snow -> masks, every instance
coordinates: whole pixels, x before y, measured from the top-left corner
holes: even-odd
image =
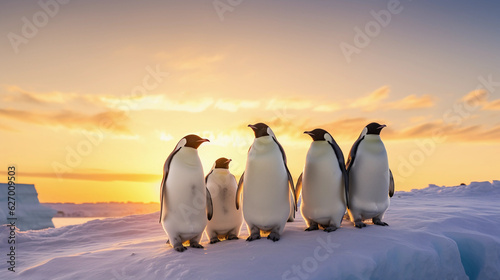
[[[84,224],[36,231],[17,232],[16,273],[8,272],[4,261],[0,262],[0,273],[14,279],[280,279],[500,279],[500,181],[489,182],[474,182],[467,186],[447,187],[430,186],[425,189],[408,192],[397,192],[391,200],[391,205],[384,219],[391,226],[383,227],[370,224],[365,228],[357,229],[348,221],[344,221],[341,228],[334,232],[328,233],[321,231],[305,232],[305,223],[299,214],[294,223],[288,223],[280,241],[274,243],[264,238],[251,242],[244,241],[248,234],[244,226],[239,236],[243,239],[209,244],[205,236],[202,242],[206,249],[189,248],[185,253],[178,253],[165,244],[166,236],[158,222],[158,213],[90,221]],[[5,256],[6,242],[0,242],[0,254]],[[1,227],[0,236],[6,236],[9,228]]]
[[[43,205],[53,209],[57,210],[56,217],[120,217],[135,214],[145,214],[155,212],[160,209],[159,203],[135,203],[131,202],[125,203],[113,202],[105,203],[83,203],[79,204],[71,203],[44,203]]]
[[[15,195],[11,196],[16,200],[10,200],[11,202],[15,202],[15,205],[8,204],[9,199],[8,190],[9,185],[4,183],[0,183],[0,224],[7,224],[7,218],[12,217],[17,218],[16,225],[20,230],[40,229],[49,228],[49,227],[53,228],[52,217],[58,212],[40,204],[38,198],[38,194],[34,185],[32,184],[15,184]],[[9,207],[15,206],[14,216],[9,216]]]

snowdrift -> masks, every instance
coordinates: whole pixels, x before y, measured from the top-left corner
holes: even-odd
[[[158,222],[158,213],[92,221],[85,224],[45,230],[18,232],[17,237],[18,244],[16,273],[8,272],[2,260],[1,274],[14,279],[500,279],[500,181],[493,181],[448,188],[434,186],[409,192],[397,192],[391,200],[391,205],[384,220],[391,226],[383,227],[370,224],[365,228],[357,229],[348,221],[344,221],[341,228],[334,232],[328,233],[322,231],[304,232],[305,224],[299,214],[295,222],[288,223],[280,241],[274,243],[266,238],[248,243],[244,240],[248,235],[244,225],[239,240],[225,241],[211,245],[204,236],[202,243],[206,249],[189,249],[183,253],[178,253],[165,244],[166,236]],[[1,253],[7,250],[2,241]],[[1,235],[6,236],[7,230],[2,228]]]

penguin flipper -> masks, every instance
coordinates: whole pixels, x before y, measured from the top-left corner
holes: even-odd
[[[346,170],[348,175],[349,175],[350,169],[354,163],[354,162],[359,145],[364,138],[364,137],[363,133],[356,141],[353,145],[350,151],[348,159],[346,165]]]
[[[162,181],[160,187],[160,206],[161,204],[159,223],[161,223],[162,217],[167,215],[167,209],[163,209],[163,201],[167,201],[166,181],[167,181],[169,170],[170,165],[172,160],[174,156],[182,147],[179,147],[176,149],[168,156],[164,165],[164,169]]]
[[[167,215],[167,209],[163,209],[163,203],[164,199],[165,201],[167,200],[166,195],[167,195],[166,188],[166,177],[164,174],[160,187],[160,203],[161,207],[160,210],[160,214],[159,223],[161,223],[162,219],[162,215]]]
[[[349,176],[348,176],[344,158],[342,150],[340,148],[333,138],[332,139],[332,143],[330,143],[336,155],[338,162],[340,170],[341,170],[344,183],[345,193],[346,205],[348,209],[349,207],[349,200],[348,202],[349,194],[348,196],[349,190]]]
[[[207,212],[207,217],[209,221],[212,219],[213,215],[213,205],[211,195],[207,187],[206,190],[206,194]]]
[[[286,171],[287,172],[288,180],[289,187],[292,194],[294,203],[294,208],[296,212],[297,210],[297,206],[295,202],[297,199],[295,196],[295,189],[293,179],[289,170],[287,166],[287,160],[285,152],[283,148],[279,142],[277,140],[273,134],[272,137],[272,138],[279,148],[282,155],[283,160]]]
[[[295,204],[298,205],[299,196],[301,195],[302,187],[302,181],[303,173],[301,173],[298,179],[296,184],[295,195]]]
[[[213,172],[213,168],[205,177],[205,184],[207,184],[208,178]]]
[[[297,205],[296,203],[297,199],[295,196],[295,189],[293,179],[289,170],[286,164],[285,163],[286,172],[287,170],[288,179],[288,183],[290,190],[291,198],[292,196],[291,203],[295,204],[294,205],[294,212],[298,211],[297,210]]]
[[[237,188],[235,202],[237,211],[239,208],[240,201],[241,197],[241,194],[243,190],[243,186],[244,176],[245,172],[243,172],[238,183],[238,187]]]
[[[395,190],[395,185],[393,175],[391,170],[389,169],[390,180],[389,189],[389,197],[393,197]]]

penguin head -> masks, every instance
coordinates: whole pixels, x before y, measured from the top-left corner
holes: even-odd
[[[318,128],[311,131],[305,131],[304,134],[306,134],[310,135],[314,142],[315,141],[326,141],[331,143],[333,142],[333,138],[327,131],[323,129]]]
[[[248,127],[252,128],[253,132],[254,130],[255,138],[259,138],[260,137],[274,135],[272,131],[269,126],[263,123],[259,123],[252,125],[248,125]]]
[[[215,163],[215,168],[229,169],[229,163],[233,160],[222,157],[218,159],[217,159]]]
[[[381,125],[378,123],[372,122],[366,126],[367,131],[366,134],[380,135],[381,130],[385,127],[387,126],[385,124]]]
[[[185,142],[184,143],[183,147],[190,147],[196,149],[203,143],[206,142],[210,142],[208,139],[202,138],[196,135],[192,134],[185,136],[181,141]]]

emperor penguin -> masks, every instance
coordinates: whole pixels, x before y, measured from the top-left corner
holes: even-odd
[[[357,228],[367,227],[363,220],[370,218],[375,225],[387,226],[388,224],[382,221],[383,216],[390,204],[390,199],[393,195],[395,186],[391,170],[389,168],[387,152],[380,136],[380,132],[387,125],[381,125],[377,123],[369,123],[363,130],[351,149],[347,163],[347,171],[349,178],[349,203],[348,212],[351,220]]]
[[[249,150],[245,170],[240,178],[236,199],[236,209],[240,208],[240,199],[242,202],[243,216],[250,234],[246,241],[252,241],[261,238],[261,231],[270,233],[267,238],[275,242],[279,240],[291,211],[290,203],[293,203],[293,210],[296,211],[294,192],[294,185],[292,177],[287,166],[286,156],[283,148],[276,138],[270,127],[263,123],[248,126],[254,131],[255,139]]]
[[[320,225],[327,232],[335,231],[340,226],[345,213],[348,199],[348,178],[343,153],[331,135],[326,131],[322,129],[315,129],[311,131],[305,131],[304,133],[310,135],[313,140],[307,153],[305,167],[297,182],[295,195],[296,199],[302,194],[302,200],[300,208],[303,217],[307,225],[306,231],[318,230]]]
[[[168,157],[164,165],[164,169],[160,192],[161,198],[161,202],[160,221],[169,239],[168,243],[170,243],[176,251],[182,252],[188,249],[183,246],[183,242],[189,241],[191,247],[198,248],[205,248],[199,243],[201,238],[207,224],[207,220],[211,220],[213,212],[211,197],[209,192],[205,186],[203,168],[198,153],[197,149],[203,142],[209,142],[209,140],[191,134],[182,138]]]
[[[233,204],[236,196],[237,187],[237,183],[234,175],[230,173],[229,168],[230,159],[222,157],[222,158],[217,159],[212,169],[205,178],[206,185],[211,195],[213,204],[213,216],[207,225],[206,232],[211,244],[221,241],[219,240],[220,235],[228,240],[238,239],[239,234],[243,219],[241,209],[235,209]]]

